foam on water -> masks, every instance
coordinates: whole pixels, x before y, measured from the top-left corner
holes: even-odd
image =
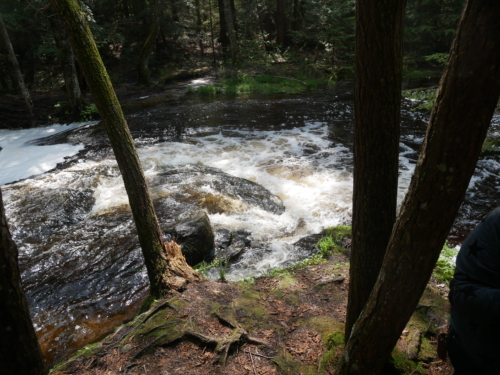
[[[49,136],[85,125],[81,123],[75,123],[70,125],[53,125],[48,127],[20,130],[0,130],[0,146],[2,149],[0,152],[0,169],[2,172],[0,176],[0,185],[15,181],[40,174],[52,169],[66,157],[77,153],[85,147],[82,145],[76,145],[62,144],[42,146],[34,145],[28,143],[33,140]]]

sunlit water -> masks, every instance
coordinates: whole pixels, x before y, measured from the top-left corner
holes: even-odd
[[[201,207],[206,210],[214,229],[244,230],[251,232],[252,248],[229,267],[228,277],[235,280],[260,274],[272,268],[302,259],[306,255],[293,245],[299,239],[333,225],[350,224],[352,191],[352,130],[353,108],[350,91],[341,88],[308,96],[238,99],[207,101],[193,99],[152,106],[130,115],[129,119],[162,228],[167,228],[182,211]],[[20,179],[51,169],[67,155],[76,154],[67,165],[52,172],[2,187],[10,226],[20,250],[20,262],[23,280],[37,332],[49,363],[59,360],[78,348],[103,336],[119,323],[131,317],[147,292],[147,279],[125,192],[117,166],[107,147],[96,141],[82,153],[79,141],[98,138],[84,131],[70,140],[77,145],[34,146],[33,139],[45,136],[47,130],[19,131],[17,150],[7,152],[6,143],[14,150],[13,131],[9,137],[0,132],[0,163],[14,163],[16,153],[33,154],[29,159],[41,161],[48,154],[58,157],[38,170],[23,162],[16,168],[2,170],[2,183]],[[451,238],[460,241],[477,219],[499,202],[499,156],[493,155],[481,159]],[[410,103],[405,103],[403,110],[398,201],[401,202],[408,187],[425,131],[426,116],[410,110]],[[247,186],[242,179],[237,184],[225,174],[252,181],[268,190],[268,200],[284,205],[285,211],[280,213],[247,197]],[[500,127],[498,115],[494,120],[491,132],[497,132]],[[66,154],[53,151],[49,147],[67,147]],[[29,147],[19,145],[28,140]],[[64,128],[54,127],[56,133]]]

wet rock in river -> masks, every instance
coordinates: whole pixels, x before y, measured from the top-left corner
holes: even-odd
[[[179,221],[175,226],[172,232],[174,240],[182,247],[182,251],[188,264],[192,266],[204,261],[210,261],[210,255],[212,252],[214,245],[214,235],[208,215],[202,210],[198,210],[182,216]]]
[[[192,204],[205,209],[211,214],[220,213],[232,213],[241,212],[249,208],[256,206],[275,214],[283,214],[285,208],[280,198],[274,195],[270,191],[258,184],[248,180],[230,175],[216,168],[207,167],[203,165],[188,164],[183,166],[171,167],[165,167],[163,172],[160,172],[150,184],[152,189],[158,186],[165,186],[174,193],[170,196],[175,200]]]
[[[230,261],[234,261],[252,246],[252,244],[250,239],[251,233],[245,230],[241,230],[233,232],[226,229],[219,229],[216,233],[215,238],[216,242],[216,246],[215,257]]]

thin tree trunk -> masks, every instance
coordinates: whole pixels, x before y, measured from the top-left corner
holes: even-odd
[[[276,0],[276,42],[282,48],[286,43],[286,30],[285,7],[285,0]]]
[[[378,279],[366,305],[353,330],[345,350],[339,374],[377,374],[396,343],[405,325],[414,311],[428,281],[464,196],[478,159],[495,107],[500,95],[500,5],[496,2],[469,0],[466,4],[431,114],[426,136],[414,174],[399,217],[395,225]]]
[[[222,49],[222,53],[224,62],[228,59],[229,53],[229,46],[230,42],[229,41],[227,29],[227,25],[224,8],[224,0],[218,0],[219,17],[220,23],[220,29],[219,38],[221,45]]]
[[[210,19],[211,38],[212,48],[212,52],[214,68],[216,68],[217,65],[216,62],[215,47],[214,38],[213,19],[212,14],[212,0],[207,0],[209,1]]]
[[[149,59],[158,35],[160,31],[160,14],[158,0],[155,0],[153,7],[153,19],[151,28],[148,36],[144,44],[140,55],[137,69],[139,74],[137,83],[140,85],[148,85],[152,82],[150,80]]]
[[[224,12],[227,28],[227,32],[229,37],[229,41],[231,50],[232,63],[235,64],[238,62],[239,50],[235,28],[234,23],[230,0],[222,0],[224,7]]]
[[[130,14],[128,0],[122,0],[122,5],[125,19],[126,18],[130,18]]]
[[[61,22],[57,19],[57,15],[55,14],[48,17],[54,34],[56,45],[60,52],[60,57],[68,102],[71,112],[71,120],[77,120],[81,111],[84,109],[84,103],[79,84],[74,54],[71,46],[66,34],[62,28]]]
[[[397,0],[358,0],[356,6],[356,42],[354,159],[353,227],[352,250],[350,264],[350,287],[346,323],[346,338],[349,337],[352,326],[363,309],[378,276],[396,217],[398,173],[399,139],[402,63],[403,24],[405,1]]]
[[[79,7],[77,0],[51,0],[51,4],[57,9],[76,55],[82,66],[94,100],[98,109],[107,132],[124,181],[143,254],[150,282],[150,294],[157,298],[172,288],[178,289],[188,282],[200,279],[199,275],[187,264],[179,246],[173,242],[165,244],[158,223],[143,171],[129,130],[121,108],[85,18]]]
[[[3,204],[2,195],[0,190],[0,310],[0,363],[1,373],[5,375],[42,375],[47,373],[38,341],[34,330],[25,296],[22,288],[18,263],[18,250],[10,235]]]
[[[200,0],[195,0],[196,16],[196,31],[198,38],[198,44],[200,49],[200,53],[203,58],[204,55],[204,48],[202,35],[202,21],[201,17]]]
[[[32,126],[36,126],[36,118],[33,103],[29,92],[24,82],[22,74],[16,57],[9,38],[3,19],[2,15],[0,13],[0,37],[3,43],[12,66],[13,73],[16,81],[21,91],[23,97],[27,105]]]

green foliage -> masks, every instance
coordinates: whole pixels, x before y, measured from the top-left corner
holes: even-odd
[[[346,226],[338,225],[340,226],[330,227],[325,229],[326,236],[321,238],[316,245],[320,252],[323,257],[326,258],[332,254],[339,253],[345,253],[346,249],[339,245],[340,241],[346,236],[350,236],[352,229],[350,226]]]
[[[446,53],[450,48],[456,30],[463,5],[463,0],[409,0],[407,3],[405,23],[404,50],[406,58],[406,65],[418,66],[424,64],[426,60],[425,56],[441,53]]]
[[[209,85],[200,87],[195,90],[199,95],[209,97],[224,94],[228,96],[245,95],[257,93],[262,94],[278,94],[276,93],[292,94],[302,92],[308,90],[315,90],[322,83],[320,80],[312,79],[307,80],[306,82],[292,78],[271,76],[253,76],[246,74],[239,74],[235,77],[225,79],[221,84]]]
[[[435,61],[439,64],[443,66],[445,65],[448,59],[449,55],[449,53],[436,53],[425,57],[425,60],[428,61]]]
[[[498,149],[500,146],[500,140],[496,137],[494,138],[487,138],[483,144],[482,148],[482,152],[493,152],[498,151]]]
[[[290,266],[284,267],[277,267],[270,269],[267,273],[267,277],[274,277],[286,275],[291,271],[301,268],[305,268],[311,265],[315,265],[320,264],[326,262],[326,261],[321,254],[316,254],[311,257],[297,262]]]
[[[90,121],[96,118],[99,114],[98,110],[95,104],[91,104],[87,105],[80,113],[79,119],[81,122],[85,122]]]
[[[407,98],[420,101],[422,103],[412,110],[418,110],[418,109],[430,112],[434,104],[435,97],[436,93],[436,89],[435,86],[430,88],[419,88],[415,89],[403,90],[402,95]]]
[[[455,269],[455,263],[456,257],[458,253],[458,249],[448,247],[446,243],[442,250],[439,258],[434,269],[433,273],[436,279],[440,282],[445,283],[449,285],[449,283],[453,277]]]
[[[220,281],[227,281],[226,275],[227,276],[228,259],[218,258],[216,260],[216,265]]]

